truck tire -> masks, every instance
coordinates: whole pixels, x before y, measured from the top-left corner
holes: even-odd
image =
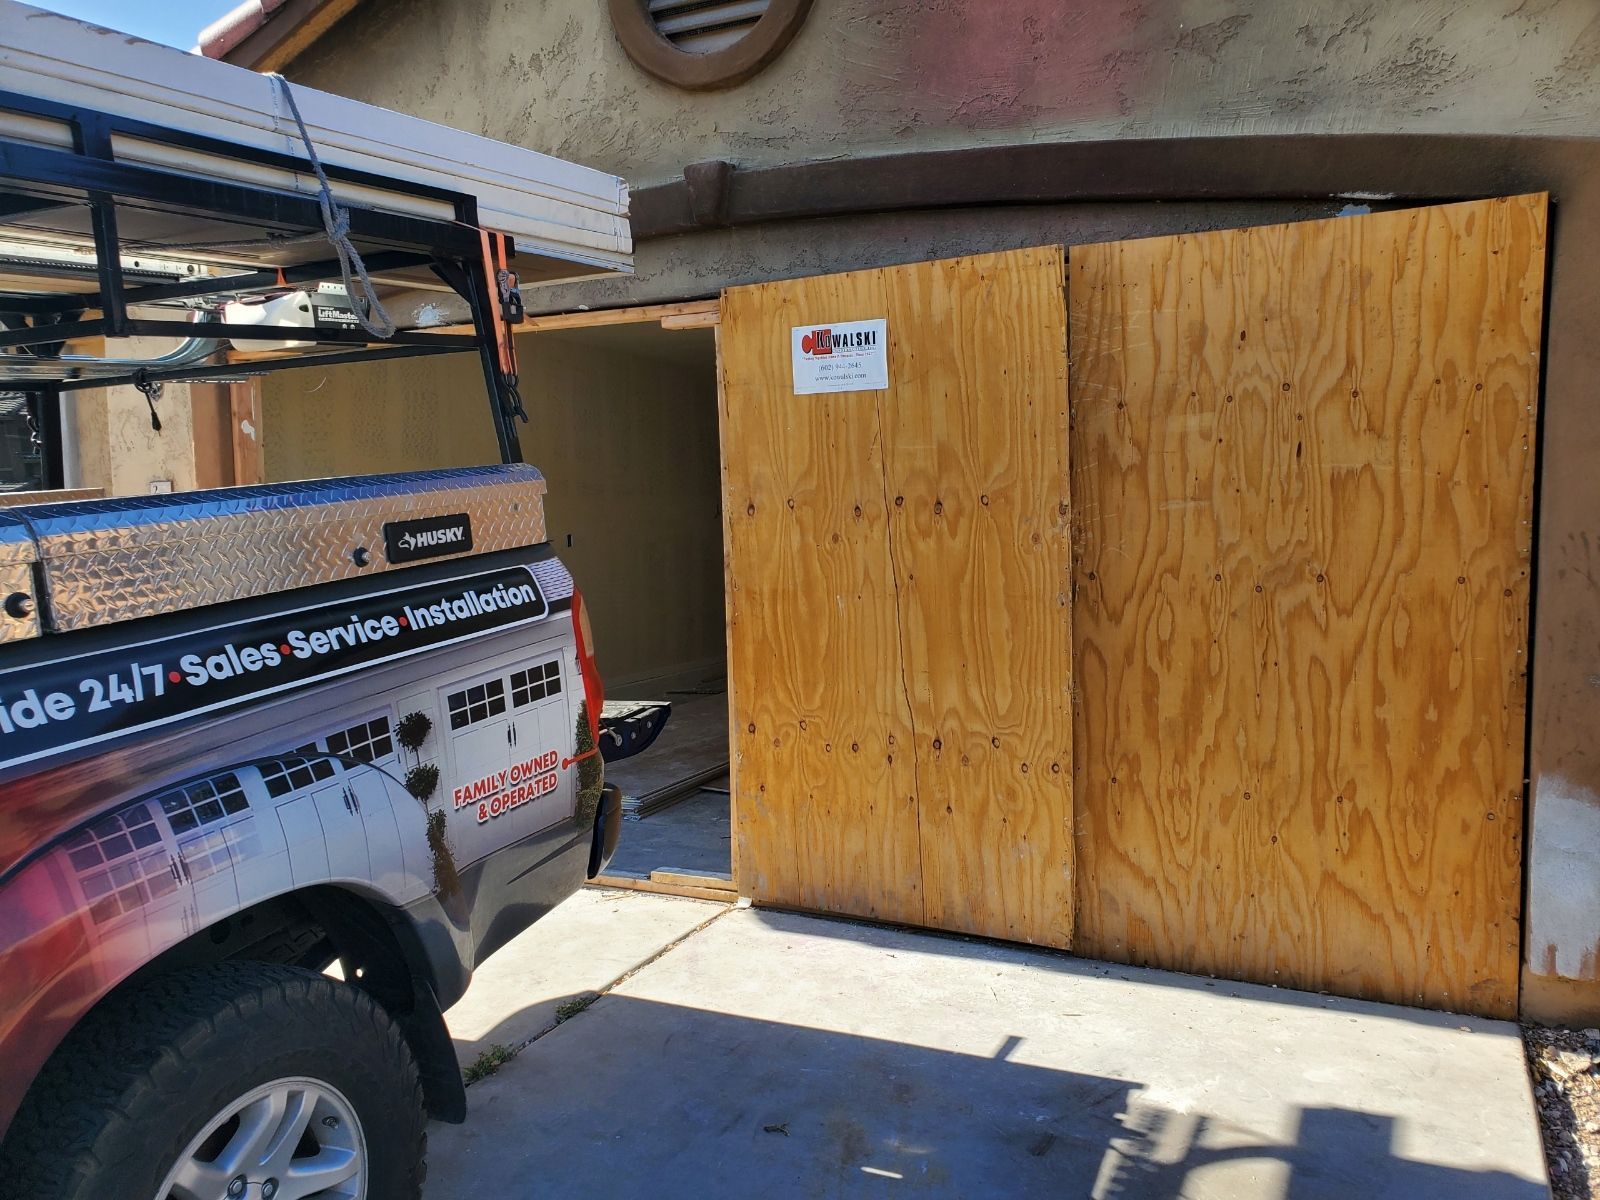
[[[69,1035],[26,1099],[0,1153],[0,1197],[4,1200],[235,1200],[418,1200],[424,1171],[425,1119],[417,1067],[397,1026],[379,1005],[360,989],[293,966],[232,962],[156,977],[104,1002]]]

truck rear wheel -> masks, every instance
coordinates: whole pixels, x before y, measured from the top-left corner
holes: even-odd
[[[380,1006],[357,988],[296,967],[236,962],[162,976],[106,1001],[68,1037],[23,1105],[0,1157],[0,1199],[93,1200],[115,1196],[139,1200],[413,1200],[420,1196],[425,1144],[423,1102],[417,1069],[400,1031]]]

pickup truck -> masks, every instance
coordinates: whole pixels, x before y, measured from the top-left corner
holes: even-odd
[[[23,411],[27,453],[48,496],[0,495],[0,1200],[413,1200],[421,1194],[425,1119],[463,1120],[467,1095],[442,1013],[464,993],[478,964],[604,868],[620,832],[620,797],[604,783],[603,759],[643,749],[667,717],[665,704],[606,714],[583,600],[546,537],[543,475],[522,462],[516,342],[524,314],[519,273],[539,285],[631,269],[626,183],[604,172],[0,0],[0,393]],[[444,398],[452,421],[492,420],[498,464],[266,485],[258,375],[450,354],[482,368],[481,396],[459,376]],[[162,394],[166,383],[237,387],[211,411],[224,433],[205,477],[252,484],[172,494],[97,495],[71,440],[80,403],[149,406],[143,453],[201,468],[200,442],[169,416],[196,393]],[[121,492],[172,487],[168,473],[122,464]],[[403,399],[381,396],[373,421],[408,420]]]
[[[514,464],[181,494],[0,508],[0,1149],[0,1196],[32,1200],[352,1197],[397,1200],[420,1195],[426,1118],[463,1120],[465,1088],[441,1013],[462,995],[478,963],[605,867],[620,831],[620,796],[602,780],[602,691],[582,599],[545,537],[541,473]]]

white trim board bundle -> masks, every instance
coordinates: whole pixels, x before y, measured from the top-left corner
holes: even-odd
[[[474,195],[482,225],[512,235],[518,249],[575,264],[569,277],[632,269],[626,184],[619,178],[560,159],[298,85],[294,94],[318,153],[325,164]],[[7,0],[0,0],[0,90],[104,112],[244,146],[304,156],[303,144],[271,77]],[[122,161],[316,196],[319,188],[314,176],[204,155],[177,147],[118,136],[114,150]],[[335,181],[335,193],[346,202],[420,216],[450,218],[449,206],[399,193],[342,185]],[[56,147],[71,145],[68,127],[62,123],[0,111],[0,136]]]

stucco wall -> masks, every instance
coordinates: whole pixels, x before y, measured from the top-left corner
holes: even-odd
[[[550,540],[584,592],[595,634],[599,664],[612,694],[642,681],[722,670],[724,640],[714,355],[709,335],[656,331],[655,337],[670,338],[671,359],[650,353],[649,339],[606,330],[525,335],[519,338],[520,387],[531,422],[518,430],[526,460],[541,468],[547,477],[546,514]],[[478,359],[463,355],[274,374],[265,378],[262,409],[263,445],[268,481],[369,472],[411,470],[499,461]],[[684,355],[685,339],[691,339],[699,353]]]
[[[638,187],[675,177],[685,163],[723,157],[743,167],[986,142],[1288,132],[1446,132],[1589,133],[1600,101],[1600,14],[1589,0],[1125,0],[1072,4],[1051,0],[819,0],[792,45],[772,66],[741,87],[702,95],[680,91],[644,75],[625,57],[601,0],[367,0],[288,69],[296,80],[620,173]]]

